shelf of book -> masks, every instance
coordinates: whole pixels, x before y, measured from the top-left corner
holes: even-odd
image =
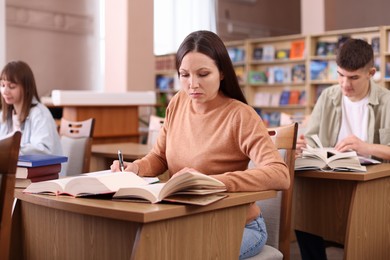
[[[156,98],[158,106],[155,107],[155,112],[157,116],[161,117],[165,117],[165,113],[166,107],[173,96],[178,90],[179,86],[176,68],[176,58],[174,53],[170,54],[155,56],[155,64],[156,86],[155,90],[156,92]]]
[[[390,26],[384,26],[382,30],[381,39],[381,53],[382,51],[384,57],[381,65],[382,65],[384,73],[383,72],[384,80],[384,84],[387,89],[390,89]]]
[[[319,34],[307,35],[294,35],[271,37],[225,42],[230,57],[239,80],[240,85],[250,105],[263,111],[281,113],[281,111],[296,113],[310,114],[317,99],[322,90],[338,82],[336,58],[336,50],[348,37],[364,39],[373,46],[375,62],[378,71],[373,79],[390,90],[390,26],[379,26],[374,27],[330,31]],[[301,93],[297,103],[284,105],[286,101],[280,100],[283,92],[292,91]],[[157,70],[156,75],[177,75],[174,67]],[[162,103],[169,103],[169,97],[163,97]],[[157,94],[168,94],[161,90]]]

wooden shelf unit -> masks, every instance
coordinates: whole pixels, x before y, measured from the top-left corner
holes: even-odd
[[[227,48],[237,74],[239,78],[240,85],[250,105],[257,109],[267,113],[278,112],[284,112],[288,114],[297,114],[310,115],[318,96],[323,89],[331,85],[337,84],[337,66],[335,63],[336,57],[335,53],[329,54],[319,55],[317,48],[320,48],[319,43],[330,43],[327,48],[330,53],[338,44],[340,37],[362,38],[372,44],[373,39],[378,38],[379,50],[374,52],[375,61],[378,71],[375,77],[377,82],[390,90],[390,26],[378,26],[362,28],[330,31],[319,34],[307,35],[294,35],[271,37],[225,42]],[[291,91],[296,90],[306,93],[300,103],[275,106],[275,103],[259,105],[259,98],[262,98],[263,93],[267,93],[277,95],[283,91]],[[277,51],[284,50],[291,52],[292,43],[299,41],[304,42],[304,52],[302,57],[294,58],[289,57],[276,59],[275,55]],[[296,81],[291,78],[294,75],[292,71],[288,72],[294,66],[299,67],[304,66],[304,79]],[[264,50],[269,48],[271,45],[274,52],[273,57],[267,60],[254,58],[256,51],[258,55],[260,49],[262,50],[261,55],[265,56]],[[326,66],[326,68],[322,77],[312,79],[313,73],[311,66],[318,65]],[[156,70],[156,76],[161,75],[163,72],[167,74],[176,75],[176,69],[171,70]],[[284,78],[276,80],[274,78],[268,79],[275,76],[275,71],[284,71]],[[158,95],[164,91],[157,91]],[[265,100],[270,96],[265,95]],[[257,77],[259,81],[254,81]]]

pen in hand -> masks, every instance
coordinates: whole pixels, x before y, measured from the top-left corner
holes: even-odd
[[[118,150],[119,165],[120,167],[121,172],[124,172],[124,167],[123,156],[120,150]]]

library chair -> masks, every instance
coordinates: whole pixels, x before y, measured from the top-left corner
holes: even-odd
[[[93,138],[95,119],[91,118],[83,121],[69,121],[63,118],[61,120],[60,129],[59,134],[60,132],[62,146],[64,155],[68,157],[68,162],[64,164],[64,170],[61,172],[67,176],[80,175],[78,174],[89,172],[91,154],[91,150]]]
[[[9,259],[11,235],[12,215],[12,211],[14,200],[15,178],[19,153],[21,136],[21,132],[17,131],[17,132],[0,140],[0,256],[1,259]]]
[[[151,115],[149,120],[149,124],[148,135],[147,144],[151,146],[155,144],[158,138],[159,132],[162,127],[164,123],[165,118],[160,117],[153,115]]]
[[[254,260],[267,260],[290,259],[290,254],[292,211],[292,201],[294,177],[295,153],[298,128],[298,123],[294,123],[287,125],[268,129],[268,131],[275,144],[285,161],[288,167],[291,182],[290,186],[287,190],[279,191],[278,190],[277,197],[271,199],[259,201],[256,202],[260,207],[265,221],[268,233],[268,239],[266,244],[260,254],[247,259]]]

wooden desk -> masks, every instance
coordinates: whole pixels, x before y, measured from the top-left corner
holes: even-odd
[[[126,142],[128,143],[122,143],[100,144],[93,144],[91,151],[91,160],[90,171],[95,171],[104,170],[109,168],[113,161],[118,159],[118,150],[121,150],[125,161],[133,161],[140,158],[144,157],[152,148],[151,146],[143,144]]]
[[[295,173],[294,191],[295,229],[322,236],[326,240],[333,241],[344,245],[344,259],[358,260],[371,259],[390,259],[390,164],[382,164],[373,166],[367,166],[367,173],[302,171]]]
[[[229,193],[229,197],[207,206],[202,207],[168,204],[152,204],[81,198],[73,198],[61,196],[33,195],[24,194],[20,191],[16,191],[14,196],[18,199],[13,217],[13,224],[12,251],[14,255],[12,259],[163,259],[238,259],[247,210],[247,206],[251,202],[276,196],[276,191]]]

